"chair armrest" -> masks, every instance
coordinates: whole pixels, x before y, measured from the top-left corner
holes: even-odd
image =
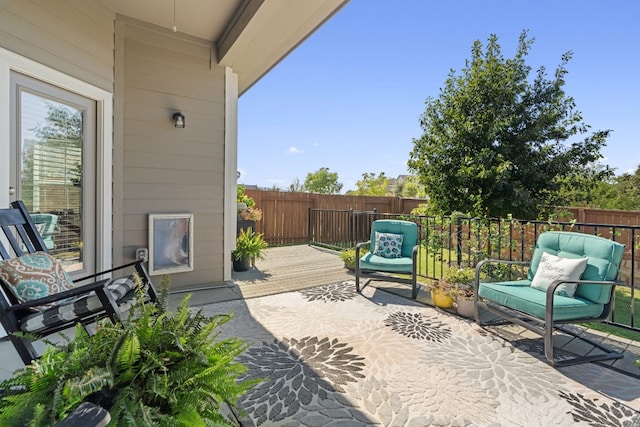
[[[553,301],[555,294],[555,290],[562,284],[570,283],[595,285],[612,286],[612,293],[613,293],[617,284],[621,284],[625,282],[619,281],[603,281],[581,280],[566,280],[560,279],[552,282],[548,287],[546,291],[546,298],[545,302],[546,306],[545,315],[545,321],[547,325],[551,325],[553,320],[553,314],[554,308]]]
[[[579,280],[559,279],[552,282],[548,287],[546,291],[546,302],[547,306],[553,305],[553,298],[555,294],[555,290],[562,284],[578,284],[576,285],[585,284],[594,285],[611,286],[615,289],[616,285],[625,283],[622,281],[603,281],[583,280]]]
[[[13,311],[23,309],[30,309],[35,307],[60,301],[69,298],[85,294],[88,294],[93,291],[99,291],[100,289],[104,289],[109,279],[105,279],[94,283],[79,286],[69,290],[61,292],[41,298],[28,301],[23,303],[12,305],[6,308],[7,311]]]
[[[55,427],[101,427],[109,424],[111,417],[107,410],[90,402],[83,402],[63,420],[56,424]]]
[[[370,241],[367,241],[363,242],[357,243],[355,249],[356,253],[355,258],[356,256],[356,263],[358,263],[360,256],[360,249],[365,246],[370,244]]]
[[[145,261],[141,260],[137,260],[132,262],[125,264],[106,270],[100,272],[85,276],[75,280],[76,282],[80,282],[89,279],[95,278],[99,276],[130,267],[135,266]]]
[[[474,289],[477,300],[477,292],[479,287],[480,277],[482,267],[486,264],[499,264],[516,265],[520,265],[524,266],[526,265],[530,265],[530,262],[526,261],[517,261],[494,259],[486,259],[488,260],[483,260],[478,263],[475,268]]]

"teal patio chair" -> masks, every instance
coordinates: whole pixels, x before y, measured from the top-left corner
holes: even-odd
[[[476,322],[482,326],[481,311],[485,310],[526,328],[544,337],[544,347],[545,357],[552,366],[560,366],[621,358],[622,354],[581,336],[579,338],[600,349],[603,353],[558,360],[554,360],[553,333],[561,324],[591,322],[600,322],[607,319],[613,307],[616,281],[624,250],[624,245],[601,237],[573,232],[551,231],[539,234],[530,263],[514,261],[490,260],[481,261],[476,267],[474,311]],[[529,265],[527,279],[494,283],[480,283],[480,273],[484,264],[497,264]],[[567,329],[561,329],[565,333],[578,337],[575,333]]]
[[[412,298],[417,299],[417,259],[419,230],[417,223],[401,220],[377,220],[372,223],[370,241],[358,243],[356,247],[356,263],[355,267],[356,279],[356,291],[360,292],[370,281],[375,279],[398,282],[409,283],[412,287]],[[412,277],[407,279],[384,273],[395,273],[408,274]],[[362,256],[360,254],[362,248],[367,245],[370,247],[370,251]],[[361,287],[359,280],[363,277],[370,279]]]

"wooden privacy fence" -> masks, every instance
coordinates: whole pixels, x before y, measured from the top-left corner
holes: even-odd
[[[263,219],[256,224],[256,230],[263,233],[266,241],[273,246],[281,245],[302,244],[307,243],[308,223],[308,209],[338,210],[347,211],[352,210],[396,214],[408,214],[415,208],[427,201],[420,199],[391,197],[332,195],[296,192],[267,191],[251,189],[246,189],[246,194],[254,199],[257,207],[263,210]],[[640,211],[628,211],[587,208],[567,208],[577,222],[585,224],[640,225]]]
[[[269,191],[246,189],[246,194],[255,200],[257,207],[263,210],[263,219],[256,223],[256,230],[263,233],[266,241],[273,246],[280,245],[303,244],[308,242],[308,209],[345,210],[373,211],[393,213],[409,213],[421,203],[425,203],[425,199],[414,199],[391,197],[364,196],[331,195],[310,193]]]

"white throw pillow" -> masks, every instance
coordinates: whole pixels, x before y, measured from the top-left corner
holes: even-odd
[[[543,252],[536,272],[531,284],[531,287],[547,292],[546,291],[553,281],[561,279],[572,280],[579,280],[586,267],[587,262],[587,258],[579,258],[573,259],[567,258],[563,258],[544,252]],[[555,289],[555,294],[569,297],[573,297],[578,284],[570,283],[572,284],[562,284]]]

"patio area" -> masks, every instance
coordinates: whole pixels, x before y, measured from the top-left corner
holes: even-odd
[[[637,385],[640,371],[633,362],[640,357],[640,343],[590,331],[583,332],[625,352],[625,358],[598,364],[593,363],[554,369],[545,363],[541,338],[519,326],[503,325],[480,328],[472,321],[458,317],[455,313],[433,308],[428,291],[423,288],[419,291],[417,303],[411,300],[409,286],[392,282],[372,282],[361,295],[354,295],[353,274],[346,270],[335,252],[305,245],[270,248],[266,259],[247,272],[235,273],[233,283],[215,288],[195,291],[191,302],[210,314],[231,310],[237,315],[226,333],[257,343],[249,349],[245,361],[256,370],[252,375],[271,379],[244,401],[243,406],[252,417],[243,421],[247,425],[325,425],[342,422],[354,425],[552,425],[545,415],[534,412],[527,421],[508,415],[510,410],[523,413],[515,406],[500,404],[501,412],[495,408],[500,393],[510,389],[520,394],[520,398],[545,406],[554,403],[558,418],[554,425],[565,425],[570,420],[579,425],[635,425],[640,423],[640,389]],[[404,366],[416,353],[404,347],[406,343],[382,340],[383,348],[359,350],[366,360],[390,358],[385,363],[397,364],[410,373],[403,381],[410,385],[403,393],[406,401],[393,409],[390,395],[363,396],[363,390],[326,386],[331,391],[321,399],[310,395],[306,411],[290,409],[286,402],[267,398],[281,389],[296,394],[293,379],[277,383],[284,373],[278,373],[276,352],[301,355],[311,336],[341,337],[352,348],[358,348],[365,342],[372,348],[385,332],[375,326],[364,326],[372,317],[389,315],[389,310],[401,311],[405,317],[427,319],[426,323],[406,324],[406,319],[397,319],[405,329],[426,339],[426,354],[416,366]],[[470,387],[459,375],[429,364],[434,360],[445,365],[452,360],[465,371],[464,375],[491,376],[489,392],[496,401],[486,402],[476,420],[466,406],[480,398]],[[429,398],[429,391],[421,388],[425,381],[431,382],[459,413],[448,416],[442,410],[421,412],[423,408],[438,403]],[[569,336],[559,335],[557,339],[559,350],[586,355],[595,349]],[[389,378],[379,375],[363,380],[368,383],[360,387],[392,389],[399,380],[393,376],[393,366],[384,366]],[[564,410],[548,395],[558,392],[558,387],[575,410]],[[438,325],[454,332],[448,348],[440,346]],[[331,383],[332,376],[319,372],[317,381]],[[459,395],[443,388],[444,384],[462,387]],[[414,406],[410,415],[399,413],[405,405]],[[561,391],[571,384],[580,388],[579,392]],[[605,413],[599,405],[616,410],[617,416]],[[485,354],[486,358],[479,361],[474,356]],[[338,305],[333,314],[330,302]],[[300,335],[305,339],[285,338]],[[173,294],[176,303],[181,294]],[[354,373],[344,372],[345,378]],[[491,373],[486,372],[488,362]]]
[[[361,295],[355,293],[353,274],[346,270],[335,252],[305,245],[269,248],[266,258],[247,272],[235,273],[231,283],[191,290],[191,305],[203,308],[206,314],[233,312],[236,318],[223,329],[223,335],[236,336],[252,343],[242,361],[250,367],[248,375],[268,379],[245,397],[241,403],[249,417],[242,420],[243,425],[565,425],[640,425],[640,404],[639,369],[632,364],[640,355],[640,343],[587,331],[626,353],[623,359],[597,364],[593,363],[554,369],[544,362],[541,338],[519,327],[504,325],[480,328],[472,321],[433,307],[425,288],[420,289],[417,302],[411,300],[409,286],[392,282],[372,282]],[[0,369],[0,377],[5,378],[22,366],[11,344],[5,341],[0,343],[3,365]],[[560,336],[561,351],[587,353],[594,350],[580,341]],[[170,294],[170,308],[175,307],[187,293]]]

